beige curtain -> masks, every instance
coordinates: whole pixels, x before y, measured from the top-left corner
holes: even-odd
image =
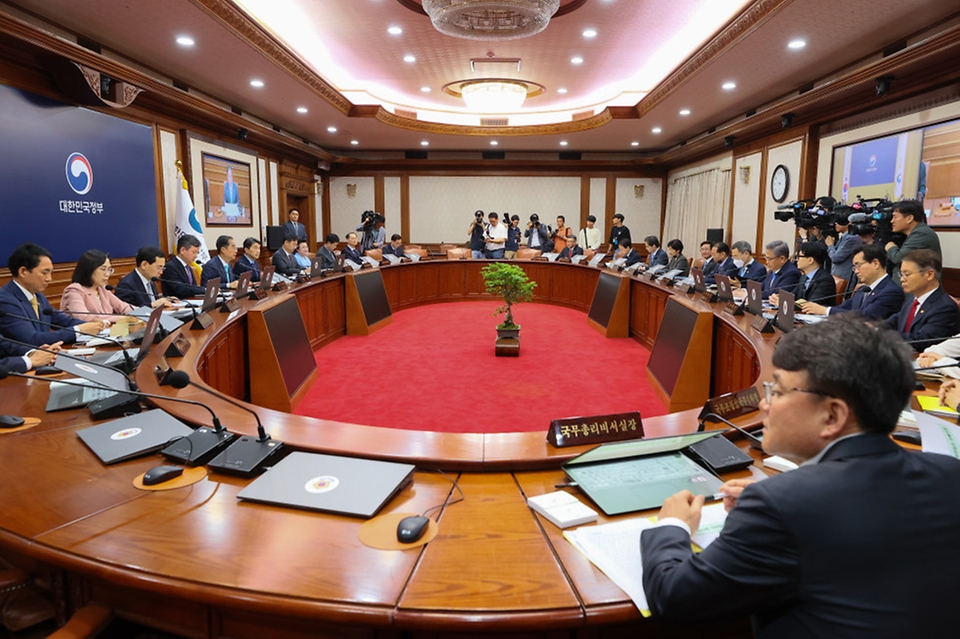
[[[699,245],[706,237],[706,228],[723,228],[727,221],[730,202],[731,169],[711,169],[700,173],[678,178],[668,185],[664,227],[664,236],[661,240],[665,247],[667,241],[677,238],[684,243],[684,253],[691,261],[699,257]]]

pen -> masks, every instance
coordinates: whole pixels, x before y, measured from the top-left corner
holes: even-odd
[[[732,496],[723,492],[719,492],[711,495],[705,496],[705,502],[720,501],[727,497]]]

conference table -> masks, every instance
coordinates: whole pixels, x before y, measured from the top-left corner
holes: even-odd
[[[91,601],[107,606],[118,616],[189,637],[437,637],[473,635],[548,637],[685,636],[682,631],[643,617],[627,596],[562,537],[562,531],[526,507],[526,497],[553,491],[565,479],[560,464],[592,446],[553,447],[543,431],[481,434],[397,430],[311,418],[253,406],[270,435],[292,449],[416,464],[413,484],[390,501],[381,513],[418,512],[445,503],[452,485],[440,470],[456,478],[466,498],[440,510],[438,536],[424,546],[402,550],[380,550],[364,546],[357,537],[361,519],[237,501],[237,493],[252,480],[213,472],[195,485],[175,490],[144,492],[134,487],[133,479],[160,462],[157,454],[105,466],[77,439],[76,431],[94,423],[86,409],[44,414],[48,383],[11,378],[0,382],[0,412],[40,417],[40,425],[0,436],[0,556],[35,573],[47,575],[61,618]],[[184,326],[155,347],[134,374],[141,391],[206,402],[231,432],[255,436],[256,422],[250,413],[205,391],[207,387],[242,401],[249,397],[250,371],[246,314],[267,300],[243,301],[235,313],[212,313],[212,325],[199,331]],[[642,278],[618,275],[629,279],[629,335],[651,347],[669,297],[680,296],[713,312],[713,354],[703,365],[711,368],[711,397],[746,388],[771,378],[770,356],[780,333],[762,334],[750,327],[750,317],[736,317],[690,294]],[[433,303],[493,298],[485,294],[480,271],[486,261],[444,260],[381,267],[380,272],[392,311]],[[319,349],[345,334],[349,320],[348,279],[362,274],[339,274],[292,286],[312,348]],[[537,284],[534,301],[588,311],[601,271],[585,265],[531,261],[518,263]],[[698,428],[697,409],[642,419],[645,437],[694,432]],[[154,404],[193,426],[210,425],[209,412],[190,405],[160,400]],[[154,370],[167,364],[188,373],[197,385],[177,390],[159,383]],[[183,357],[166,357],[164,353],[178,335],[190,345]],[[745,634],[743,622],[712,630],[716,636]],[[763,414],[756,412],[734,421],[745,427],[759,422]],[[742,477],[764,472],[755,466],[728,477]]]

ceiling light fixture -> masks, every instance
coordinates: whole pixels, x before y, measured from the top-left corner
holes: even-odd
[[[723,84],[722,87],[725,90],[732,90],[736,88],[736,84],[732,81],[728,81]]]
[[[421,146],[429,146],[429,142],[425,140],[420,142]]]
[[[655,134],[659,134],[662,132],[662,128],[658,127],[654,127],[652,130],[652,133]]]
[[[431,87],[427,86],[422,86],[424,87],[421,87],[420,91],[424,93],[430,93],[431,91]]]
[[[806,42],[802,39],[798,39],[792,41],[787,44],[790,49],[800,49],[806,46]]]
[[[397,26],[390,26],[387,30],[389,34],[394,35],[399,35],[403,33],[403,29],[401,27]]]
[[[303,114],[307,113],[308,111],[309,110],[305,107],[301,107],[303,106],[297,108],[297,112]]]
[[[593,38],[597,36],[597,31],[594,29],[588,29],[584,31],[583,31],[582,35],[586,38]]]
[[[498,141],[494,140],[491,140],[490,143],[491,146],[496,146],[498,145]]]
[[[491,113],[512,112],[520,109],[528,93],[528,86],[521,82],[505,80],[480,80],[476,81],[463,83],[460,88],[461,97],[471,111],[482,113]]]
[[[561,94],[565,94],[569,91],[565,88],[559,88],[558,90],[557,88],[557,93]]]
[[[357,140],[351,140],[350,144],[353,145],[359,145],[359,141]]]
[[[327,129],[327,131],[331,133],[335,133],[337,132],[337,128],[334,126],[328,126]]]
[[[561,0],[422,0],[421,4],[423,9],[431,19],[434,28],[444,34],[455,37],[474,40],[497,41],[519,39],[534,35],[544,30],[559,7]]]
[[[571,58],[571,63],[577,65],[582,64],[584,61],[583,57],[578,56],[574,56],[576,57]]]
[[[403,57],[403,60],[408,63],[412,63],[416,61],[416,57],[408,54]]]
[[[560,146],[568,146],[568,142],[564,140],[565,141],[560,141]]]
[[[688,109],[683,109],[679,111],[679,114],[682,116],[686,116],[690,115],[691,111]]]
[[[631,146],[635,147],[639,146],[640,143],[637,141],[632,141],[631,144]]]
[[[263,81],[258,79],[255,79],[250,81],[250,86],[257,88],[261,88],[265,85]]]
[[[190,46],[194,46],[195,42],[192,37],[186,36],[181,36],[176,38],[177,44],[188,47]]]

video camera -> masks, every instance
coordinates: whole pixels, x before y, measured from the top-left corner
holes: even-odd
[[[892,214],[895,203],[887,199],[881,198],[863,199],[858,194],[856,202],[843,207],[848,215],[850,223],[850,232],[859,235],[874,228],[877,240],[882,246],[893,240],[900,247],[907,236],[892,231]]]
[[[792,220],[798,228],[808,229],[813,228],[819,229],[822,235],[837,235],[834,226],[837,219],[837,211],[823,208],[816,205],[817,200],[807,199],[779,206],[775,212],[774,216],[776,220],[785,222]]]
[[[385,223],[385,217],[380,213],[370,210],[362,212],[361,223],[364,229],[372,229],[377,222],[381,223]]]

